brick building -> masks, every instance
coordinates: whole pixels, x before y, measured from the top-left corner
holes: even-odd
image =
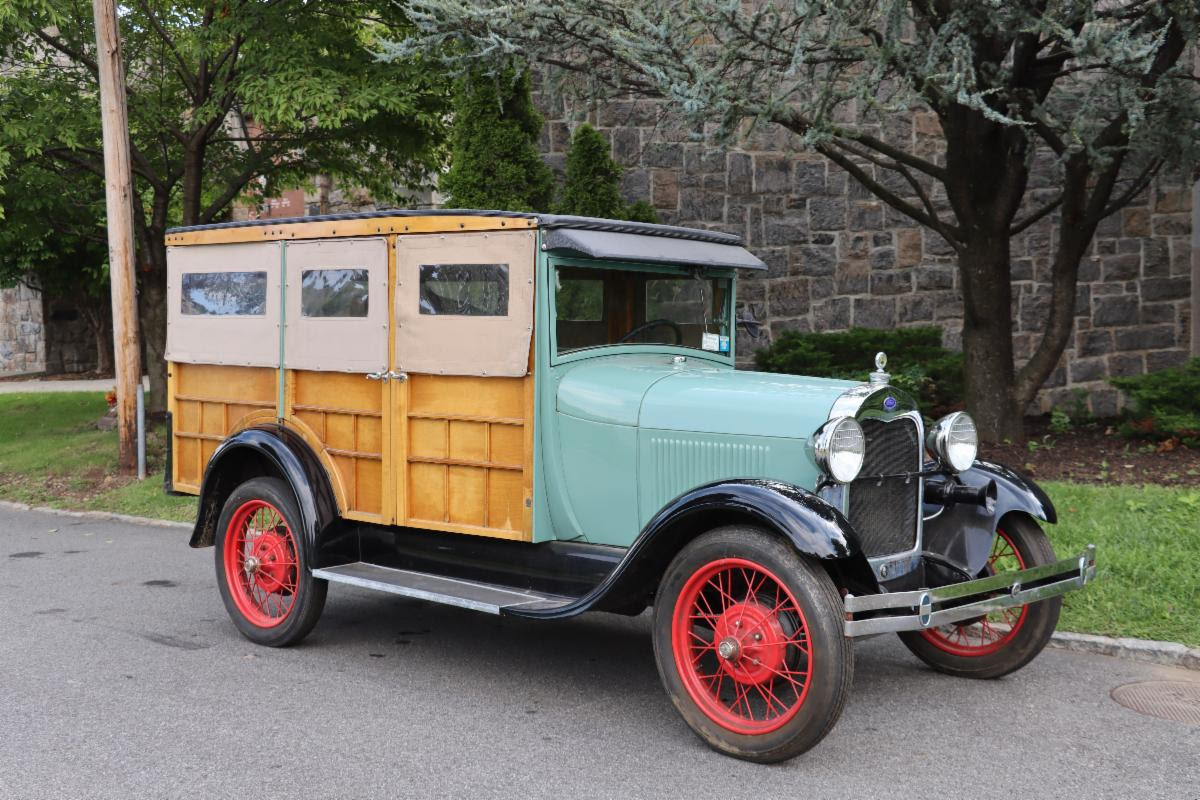
[[[574,125],[586,119],[610,139],[614,158],[624,167],[623,190],[629,199],[649,198],[665,223],[723,230],[738,234],[771,267],[764,277],[748,277],[740,291],[740,303],[765,325],[767,334],[758,341],[740,336],[739,361],[752,363],[753,351],[784,330],[827,331],[853,327],[940,326],[947,346],[960,347],[962,307],[954,254],[944,241],[881,202],[820,156],[794,150],[794,138],[780,127],[763,127],[739,148],[718,151],[694,140],[691,129],[667,118],[653,100],[615,101],[586,113],[568,107],[561,98],[542,96],[537,99],[548,120],[542,143],[549,163],[561,170]],[[1129,207],[1104,221],[1098,229],[1090,256],[1081,263],[1074,338],[1039,399],[1043,409],[1078,387],[1086,390],[1095,414],[1115,414],[1119,399],[1105,379],[1179,364],[1200,351],[1195,292],[1200,293],[1200,231],[1197,189],[1179,176],[1163,176]],[[1017,358],[1029,357],[1045,319],[1049,258],[1055,223],[1051,219],[1025,231],[1012,242]],[[940,134],[935,116],[926,112],[890,124],[889,136],[909,137],[917,147]],[[1049,173],[1034,174],[1032,188],[1051,188]]]

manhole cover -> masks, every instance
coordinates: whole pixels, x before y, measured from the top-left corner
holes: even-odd
[[[1161,681],[1152,681],[1122,685],[1112,690],[1111,697],[1118,703],[1139,713],[1164,719],[1191,724],[1200,725],[1200,683]]]

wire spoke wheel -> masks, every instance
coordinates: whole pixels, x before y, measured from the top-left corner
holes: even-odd
[[[954,655],[969,657],[982,656],[997,652],[1016,638],[1028,614],[1028,605],[998,610],[981,617],[923,631],[922,635],[934,646]],[[989,575],[1026,569],[1026,563],[1017,549],[1011,537],[1002,530],[998,530],[985,572]]]
[[[224,556],[225,575],[234,604],[247,621],[260,628],[269,628],[281,624],[289,617],[297,601],[299,566],[296,543],[290,526],[278,508],[265,500],[251,499],[239,506],[231,516],[225,539]]]
[[[795,597],[779,579],[765,567],[741,558],[722,558],[703,566],[690,577],[676,601],[672,625],[672,648],[682,683],[694,702],[712,721],[732,732],[748,735],[769,733],[786,724],[799,711],[807,696],[811,673],[811,647],[808,624]]]

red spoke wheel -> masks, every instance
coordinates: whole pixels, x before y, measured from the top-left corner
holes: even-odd
[[[852,678],[853,659],[848,640],[841,633],[841,598],[825,572],[797,553],[789,543],[755,528],[727,527],[703,535],[681,551],[663,577],[654,611],[655,651],[661,677],[677,709],[697,734],[719,752],[763,762],[784,760],[811,748],[830,730],[840,714]]]
[[[257,478],[240,485],[227,499],[219,522],[216,553],[218,584],[228,612],[240,631],[254,642],[272,646],[292,645],[307,635],[322,611],[327,584],[311,577],[297,525],[300,517],[293,495],[285,483],[275,478]]]
[[[1061,597],[1055,597],[1032,604],[1004,609],[950,625],[899,635],[911,651],[933,668],[951,674],[967,677],[989,678],[1000,677],[1024,666],[1041,652],[1056,626],[1061,607]],[[996,534],[989,560],[980,577],[1025,569],[1057,561],[1046,534],[1028,517],[1012,516],[1005,519]]]

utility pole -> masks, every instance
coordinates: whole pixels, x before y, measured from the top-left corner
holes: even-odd
[[[115,0],[92,0],[96,34],[104,152],[111,294],[118,423],[120,470],[126,474],[135,474],[137,466],[137,396],[141,382],[140,347],[136,308],[132,206],[133,198],[126,94],[120,44],[120,33]]]

